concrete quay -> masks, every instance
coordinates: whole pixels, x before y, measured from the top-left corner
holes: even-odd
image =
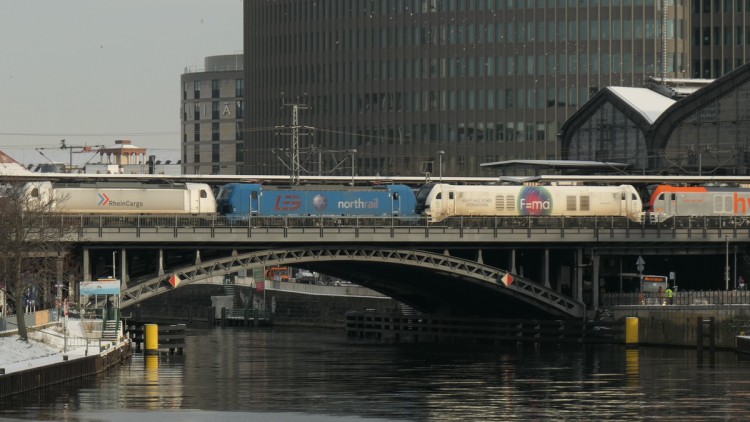
[[[0,398],[48,386],[97,374],[126,361],[132,356],[131,341],[120,336],[112,341],[74,336],[64,340],[65,346],[60,345],[59,333],[62,328],[63,322],[47,324],[43,328],[30,326],[30,339],[28,343],[18,340],[16,332],[10,331],[4,332],[0,346],[0,352],[10,353],[13,348],[29,355],[25,359],[23,353],[20,359],[13,359],[12,361],[0,362]]]

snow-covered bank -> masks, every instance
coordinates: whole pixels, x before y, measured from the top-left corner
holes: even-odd
[[[20,340],[17,334],[11,334],[0,338],[0,367],[8,364],[34,360],[40,358],[62,353],[65,346],[65,338],[66,334],[63,331],[63,324],[61,323],[39,330],[32,328],[29,329],[29,341],[27,342]],[[65,325],[67,328],[67,336],[80,338],[83,337],[83,328],[80,320],[76,319],[70,319]]]

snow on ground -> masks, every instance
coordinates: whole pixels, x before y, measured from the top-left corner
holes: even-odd
[[[17,334],[13,334],[0,337],[0,367],[8,364],[34,360],[40,358],[62,353],[65,345],[65,335],[63,331],[63,324],[61,324],[38,330],[31,328],[28,330],[29,336],[29,342],[20,341]],[[74,319],[70,319],[65,325],[67,328],[67,336],[70,338],[79,338],[83,337],[83,327],[80,320]]]

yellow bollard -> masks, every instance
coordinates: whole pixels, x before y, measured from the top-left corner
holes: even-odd
[[[154,355],[158,354],[158,325],[154,324],[145,324],[144,327],[145,344],[144,353],[146,355]]]
[[[626,317],[625,336],[625,340],[626,346],[637,346],[639,341],[639,319],[636,317]]]

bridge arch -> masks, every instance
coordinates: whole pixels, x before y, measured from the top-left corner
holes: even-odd
[[[255,268],[285,265],[306,268],[352,280],[364,286],[380,292],[426,313],[449,312],[453,315],[513,318],[530,317],[581,318],[585,311],[584,305],[530,280],[513,274],[514,282],[507,287],[501,280],[508,271],[465,259],[426,251],[395,248],[294,247],[290,248],[257,251],[220,258],[177,269],[167,275],[152,278],[122,291],[121,307],[126,307],[174,289],[167,281],[174,274],[181,280],[178,288],[212,277]]]

